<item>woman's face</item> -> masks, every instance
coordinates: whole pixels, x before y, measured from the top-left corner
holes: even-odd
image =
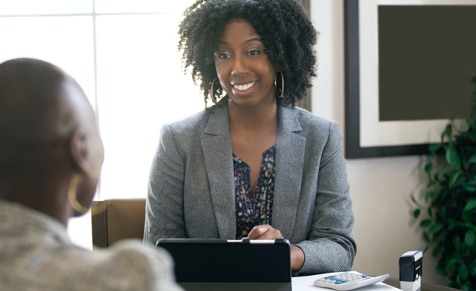
[[[230,101],[239,106],[250,107],[264,103],[275,102],[274,80],[276,71],[268,56],[266,49],[260,37],[256,32],[253,26],[245,20],[237,19],[230,21],[225,27],[219,43],[218,49],[215,53],[215,64],[219,80],[222,87],[227,93]]]

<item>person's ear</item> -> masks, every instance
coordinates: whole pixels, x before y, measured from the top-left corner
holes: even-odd
[[[92,171],[92,167],[90,159],[89,151],[86,134],[79,130],[75,130],[70,139],[69,143],[71,158],[72,156],[73,168],[77,168],[78,172],[85,173],[89,173]]]

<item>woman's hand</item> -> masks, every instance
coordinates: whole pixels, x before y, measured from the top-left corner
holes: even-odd
[[[270,225],[258,225],[253,228],[249,233],[247,239],[265,240],[284,239],[279,230],[275,229]],[[304,263],[304,254],[301,248],[295,245],[291,245],[291,266],[293,271],[299,271],[302,267]]]
[[[284,239],[279,230],[275,229],[271,225],[259,225],[254,227],[249,233],[247,238],[249,239],[258,240],[269,240],[280,239]]]

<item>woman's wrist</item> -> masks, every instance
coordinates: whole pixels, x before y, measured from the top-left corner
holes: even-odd
[[[301,248],[295,245],[291,245],[291,263],[292,271],[298,271],[303,267],[304,263],[304,259],[305,257],[303,252]]]

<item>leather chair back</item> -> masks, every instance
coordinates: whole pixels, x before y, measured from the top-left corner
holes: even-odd
[[[98,201],[94,201],[92,206],[101,211],[96,214],[92,215],[92,230],[93,246],[105,248],[120,240],[134,238],[143,239],[145,215],[145,199],[108,199],[110,200]]]

